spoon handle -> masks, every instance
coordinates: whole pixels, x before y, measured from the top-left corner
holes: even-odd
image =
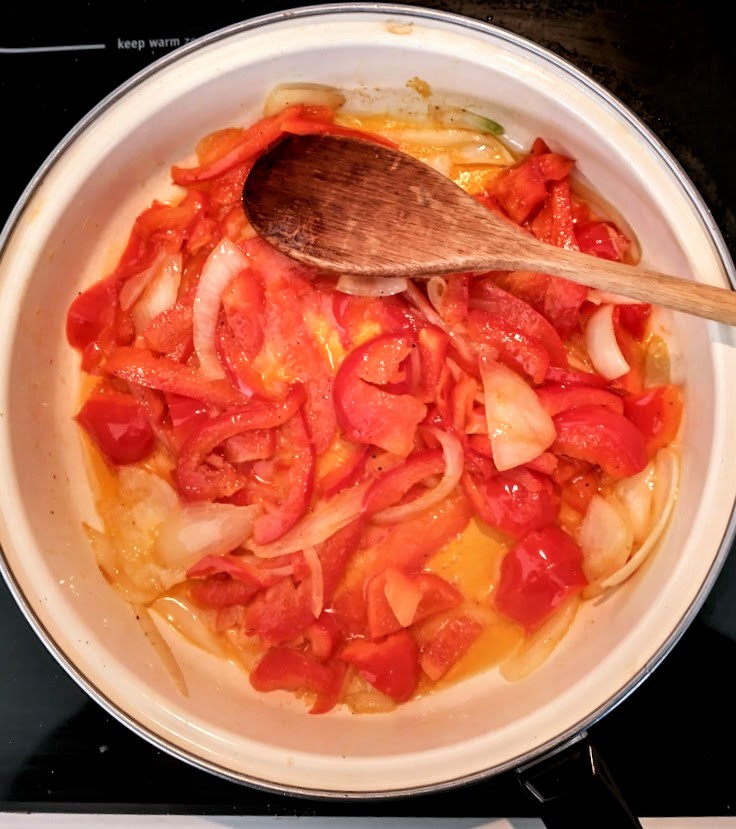
[[[515,261],[507,263],[515,269],[537,271],[563,277],[596,289],[614,293],[644,302],[657,304],[676,310],[736,326],[736,292],[729,289],[704,284],[646,269],[549,246],[530,239],[517,244]]]

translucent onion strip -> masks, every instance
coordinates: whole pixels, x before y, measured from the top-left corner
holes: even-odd
[[[333,110],[338,109],[345,103],[346,98],[340,90],[332,86],[313,83],[283,83],[272,88],[265,100],[263,112],[266,117],[276,114],[288,106],[299,104],[307,106],[325,106]]]
[[[668,446],[658,451],[654,464],[654,472],[656,480],[653,509],[654,525],[648,537],[625,565],[611,575],[588,585],[583,592],[583,598],[590,598],[625,581],[641,566],[658,542],[670,518],[676,498],[679,481],[679,460],[675,451]]]
[[[429,300],[436,311],[440,314],[441,302],[442,298],[447,288],[447,282],[442,276],[432,276],[427,283],[427,295]]]
[[[177,688],[183,696],[188,697],[189,693],[183,673],[171,649],[159,630],[145,606],[136,605],[132,607],[137,619],[144,634],[159,657],[164,667],[168,672]]]
[[[312,587],[310,603],[310,609],[315,618],[319,618],[322,612],[324,604],[324,586],[323,569],[315,548],[312,546],[303,549],[303,555],[309,569],[312,581]]]
[[[199,360],[200,369],[205,376],[211,379],[224,378],[225,373],[216,353],[215,334],[223,291],[232,280],[249,265],[249,260],[228,238],[224,240],[214,249],[205,262],[195,295],[193,317],[193,337],[195,351]]]
[[[507,470],[531,461],[549,448],[556,438],[556,431],[553,421],[542,405],[535,391],[515,372],[493,360],[483,357],[480,361],[488,433],[492,449],[494,463],[499,471]]]
[[[578,540],[583,553],[583,570],[589,583],[611,575],[622,567],[628,559],[634,544],[634,534],[624,509],[613,500],[596,494],[592,497],[581,526]]]
[[[576,595],[567,600],[554,615],[529,637],[523,641],[519,648],[503,661],[500,666],[500,673],[508,681],[519,681],[530,674],[546,661],[552,652],[569,630],[576,615],[581,602],[580,597]]]
[[[341,275],[336,284],[336,289],[343,293],[356,296],[387,296],[394,295],[404,292],[407,287],[407,279],[402,277],[362,277],[351,275]]]
[[[441,444],[445,467],[442,477],[435,487],[428,490],[412,501],[385,509],[373,516],[373,522],[384,525],[396,523],[425,510],[441,501],[451,494],[460,481],[464,466],[464,452],[461,443],[455,436],[436,428],[431,428],[431,432]]]
[[[614,306],[610,304],[603,304],[589,318],[585,331],[585,345],[592,363],[597,372],[607,379],[612,380],[622,376],[628,372],[630,368],[617,342],[613,322],[613,314]]]
[[[149,283],[156,275],[167,257],[166,252],[162,250],[158,253],[149,267],[126,280],[120,291],[119,300],[120,306],[123,311],[128,311],[134,304],[141,295]]]
[[[153,280],[147,286],[133,307],[132,311],[136,330],[140,333],[151,320],[174,305],[177,299],[181,280],[182,260],[181,253],[166,257]]]
[[[461,127],[488,133],[499,136],[503,134],[504,130],[502,126],[495,121],[491,119],[463,108],[452,106],[434,105],[430,107],[430,116],[444,127]]]

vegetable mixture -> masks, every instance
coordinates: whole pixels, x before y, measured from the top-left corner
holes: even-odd
[[[76,297],[68,312],[67,341],[80,352],[85,394],[76,418],[90,450],[102,529],[87,528],[102,573],[133,608],[182,689],[185,683],[160,631],[163,621],[194,643],[243,666],[255,691],[292,691],[319,714],[343,704],[356,712],[385,710],[495,664],[509,681],[523,677],[543,661],[569,628],[582,602],[618,584],[635,571],[657,542],[676,498],[682,393],[671,377],[667,328],[659,310],[537,272],[461,273],[424,280],[333,278],[287,259],[256,236],[242,212],[241,189],[254,160],[285,133],[338,133],[399,146],[452,178],[485,205],[545,242],[613,260],[634,260],[637,254],[631,233],[575,185],[575,162],[538,138],[523,156],[502,141],[498,123],[465,110],[429,105],[426,118],[344,113],[340,90],[305,84],[276,88],[267,100],[264,118],[251,126],[219,129],[197,143],[195,164],[170,169],[183,197],[171,204],[155,201],[137,216],[116,269]]]

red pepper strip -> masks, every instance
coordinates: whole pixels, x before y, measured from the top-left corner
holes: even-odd
[[[465,472],[462,481],[464,489],[478,517],[489,525],[517,538],[521,538],[528,533],[554,523],[559,513],[560,499],[552,481],[546,476],[525,468],[518,468],[499,473],[482,481]]]
[[[257,544],[267,544],[283,536],[306,512],[310,502],[314,486],[315,448],[309,438],[304,416],[300,410],[282,426],[282,440],[289,446],[291,455],[287,473],[286,494],[284,501],[272,512],[258,517],[254,523],[253,538]]]
[[[538,339],[527,335],[510,324],[500,315],[483,311],[474,310],[469,312],[467,324],[469,336],[477,344],[482,343],[497,351],[499,361],[513,369],[523,371],[536,384],[542,383],[550,366],[550,356],[544,344]]]
[[[442,449],[429,449],[414,453],[403,463],[384,473],[380,477],[373,481],[366,491],[363,502],[365,513],[369,515],[375,513],[400,502],[412,487],[433,475],[441,474],[445,468],[444,456]]]
[[[446,366],[447,351],[449,342],[449,335],[436,326],[431,325],[420,329],[418,336],[418,343],[421,368],[418,385],[414,392],[414,396],[422,402],[427,403],[434,401],[437,397],[438,391]]]
[[[234,405],[243,405],[244,397],[226,381],[204,379],[196,368],[178,362],[166,356],[156,356],[147,349],[125,346],[112,351],[105,364],[105,371],[130,383],[192,398],[223,409]]]
[[[244,560],[242,556],[230,555],[214,556],[208,555],[187,570],[187,579],[203,579],[192,586],[192,594],[195,600],[208,607],[224,607],[239,604],[244,604],[258,592],[276,584],[285,578],[283,574],[275,573],[267,566],[258,567]]]
[[[556,526],[549,526],[528,535],[504,556],[501,564],[500,577],[495,594],[495,606],[499,612],[521,624],[529,634],[542,624],[566,598],[581,590],[588,583],[582,571],[582,554],[576,543],[565,533]]]
[[[551,184],[543,207],[531,223],[532,232],[539,240],[557,247],[573,250],[579,250],[575,236],[571,207],[571,199],[569,182],[565,179]]]
[[[636,341],[641,342],[646,332],[646,327],[652,308],[651,304],[637,304],[618,305],[614,312],[616,318],[616,322],[633,336]]]
[[[547,196],[546,182],[565,179],[574,166],[574,161],[555,153],[548,153],[530,157],[504,174],[497,177],[493,184],[493,193],[512,221],[521,225],[543,204]]]
[[[545,385],[536,389],[537,395],[548,413],[553,417],[561,412],[574,406],[589,405],[600,405],[605,406],[620,414],[624,413],[624,403],[620,396],[604,389],[582,386],[566,387],[562,385]]]
[[[464,321],[468,313],[469,291],[472,278],[470,274],[453,274],[447,281],[447,286],[442,295],[439,304],[439,312],[444,322],[451,326],[456,326]]]
[[[332,656],[341,640],[341,632],[332,614],[323,612],[318,619],[314,620],[303,632],[308,645],[308,653],[321,662],[325,662]]]
[[[108,462],[114,465],[121,465],[135,463],[144,459],[150,454],[154,446],[154,432],[144,409],[133,395],[112,390],[107,390],[103,393],[93,393],[85,402],[75,417],[76,421],[81,425]]]
[[[557,433],[557,439],[551,448],[551,452],[584,460],[599,466],[611,477],[617,479],[631,476],[644,469],[648,461],[645,439],[641,432],[629,419],[605,406],[597,405],[584,405],[565,410],[553,418]]]
[[[581,371],[573,369],[564,369],[557,366],[550,366],[547,372],[545,379],[546,383],[557,384],[567,387],[573,386],[602,387],[606,386],[608,381],[600,375],[589,372]]]
[[[311,578],[305,578],[297,587],[291,578],[286,578],[255,597],[245,612],[245,627],[249,635],[257,635],[265,642],[272,645],[286,644],[296,639],[314,619],[311,607]]]
[[[369,445],[357,446],[351,446],[350,455],[342,461],[319,480],[317,484],[317,488],[323,496],[329,498],[346,487],[356,483],[364,476],[367,461],[372,451]]]
[[[247,357],[230,328],[224,322],[218,325],[215,334],[216,351],[221,364],[230,383],[245,397],[249,398],[255,396],[268,400],[277,399],[283,395],[286,385],[280,381],[267,388],[262,375],[253,366],[252,362]]]
[[[400,364],[409,354],[414,344],[409,336],[386,335],[372,340],[351,352],[341,365],[334,379],[333,390],[335,410],[338,424],[347,438],[358,443],[372,444],[398,455],[407,456],[413,447],[416,428],[426,415],[426,406],[408,394],[391,394],[373,383],[402,380],[399,371]]]
[[[432,680],[436,682],[450,670],[470,648],[483,632],[483,625],[475,619],[467,615],[462,615],[452,619],[445,620],[427,643],[421,646],[420,665],[425,674]]]
[[[262,693],[276,690],[305,691],[314,695],[316,699],[310,711],[315,714],[328,712],[338,702],[345,674],[344,668],[338,664],[323,664],[307,653],[284,647],[277,647],[269,650],[250,674],[250,682],[253,688]]]
[[[192,329],[194,292],[184,298],[152,319],[145,327],[141,333],[147,347],[154,351],[164,354],[170,354],[184,344],[193,340]]]
[[[598,257],[615,261],[622,261],[629,249],[631,244],[629,239],[621,233],[613,223],[604,221],[590,221],[576,224],[575,229],[576,240],[581,251]]]
[[[349,642],[340,653],[340,658],[355,667],[364,678],[377,689],[397,702],[403,702],[409,699],[415,691],[419,678],[419,656],[418,647],[413,637],[407,631],[402,630],[379,642],[371,642],[356,640]]]
[[[136,218],[134,226],[142,238],[155,242],[165,249],[173,253],[179,250],[187,237],[196,221],[203,215],[207,208],[207,195],[195,191],[188,191],[181,202],[173,205],[156,201]]]
[[[475,282],[471,293],[470,308],[494,314],[504,319],[507,323],[525,334],[542,342],[549,354],[550,362],[553,366],[567,367],[567,351],[559,334],[548,320],[525,302],[494,284],[493,279],[482,279]]]
[[[174,475],[179,490],[184,497],[193,500],[212,500],[230,495],[243,486],[243,477],[223,461],[223,467],[216,469],[204,465],[206,458],[215,448],[229,438],[242,432],[255,429],[269,429],[283,424],[293,417],[305,400],[305,394],[302,386],[294,386],[282,402],[271,404],[253,402],[245,407],[232,409],[207,421],[193,431],[182,447]]]

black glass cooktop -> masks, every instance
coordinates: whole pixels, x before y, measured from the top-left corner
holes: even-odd
[[[536,813],[511,772],[456,791],[382,802],[324,802],[279,796],[226,782],[174,760],[127,730],[87,698],[44,649],[26,623],[4,585],[0,583],[0,811],[86,811],[264,815],[531,816]],[[631,107],[665,142],[701,191],[733,252],[736,242],[736,117],[733,110],[736,69],[730,27],[720,2],[681,0],[502,0],[498,2],[425,0],[424,6],[464,14],[493,23],[542,44],[590,74]],[[29,179],[55,145],[85,112],[132,74],[187,40],[249,17],[306,4],[260,0],[221,0],[215,4],[157,5],[141,0],[113,4],[68,0],[42,11],[33,3],[6,3],[0,16],[0,104],[3,154],[0,219],[4,222]],[[733,666],[736,659],[736,557],[731,556],[699,616],[661,666],[638,690],[590,730],[592,736],[635,814],[642,816],[732,815],[736,809],[736,718]]]

